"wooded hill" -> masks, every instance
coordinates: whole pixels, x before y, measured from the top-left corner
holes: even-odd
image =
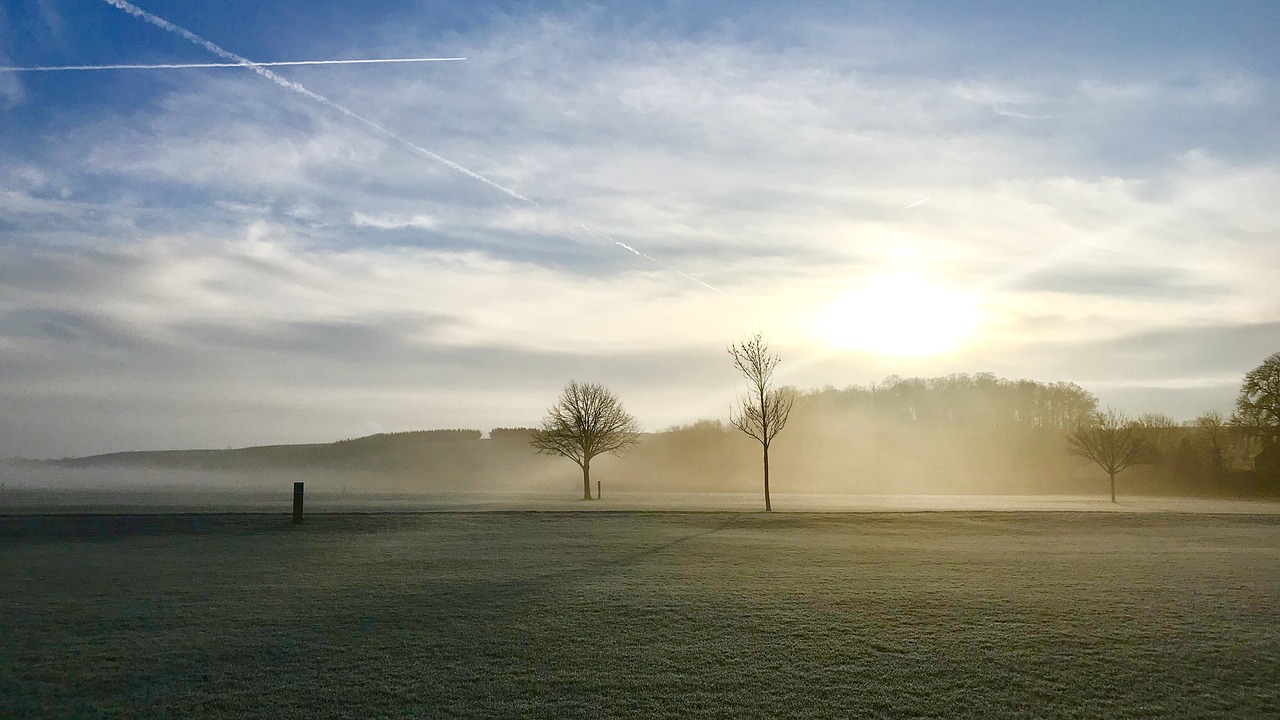
[[[259,446],[234,449],[215,449],[121,452],[52,461],[66,467],[114,466],[210,470],[350,468],[368,469],[394,467],[425,452],[456,450],[481,439],[481,430],[433,430],[386,433],[328,443]]]
[[[1106,478],[1096,467],[1066,453],[1066,434],[1098,407],[1095,397],[1075,384],[1002,379],[985,373],[928,378],[890,378],[874,385],[799,391],[789,424],[776,441],[772,455],[776,491],[880,494],[1027,493],[1099,493]],[[530,444],[528,429],[498,429],[485,438],[481,430],[463,429],[387,433],[323,444],[261,446],[237,449],[127,452],[51,461],[61,467],[144,468],[249,473],[292,471],[352,475],[358,485],[370,483],[412,490],[573,488],[581,474],[570,460],[537,455]],[[640,444],[621,458],[599,458],[592,475],[614,491],[683,491],[756,492],[760,479],[759,447],[725,422],[707,420],[643,436]],[[1274,494],[1274,484],[1252,472],[1250,450],[1221,432],[1180,425],[1162,416],[1145,416],[1159,450],[1150,465],[1131,470],[1120,480],[1125,493],[1216,495]]]

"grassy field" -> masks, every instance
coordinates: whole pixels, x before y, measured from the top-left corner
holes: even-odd
[[[272,515],[0,517],[0,717],[670,717],[1280,718],[1280,515],[945,512],[912,514],[504,513],[316,515],[297,528]]]

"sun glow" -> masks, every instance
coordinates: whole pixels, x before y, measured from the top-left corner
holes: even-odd
[[[816,324],[818,333],[826,342],[839,348],[864,350],[892,356],[919,356],[936,354],[952,349],[976,330],[980,322],[977,298],[970,294],[952,291],[910,273],[901,273],[874,278],[861,288],[841,295],[819,317]]]

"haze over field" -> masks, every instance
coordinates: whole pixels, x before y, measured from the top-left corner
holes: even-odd
[[[620,396],[647,432],[725,415],[739,383],[724,355],[725,344],[760,330],[785,354],[779,381],[808,389],[968,371],[1079,384],[1106,404],[1189,419],[1205,410],[1229,411],[1242,374],[1278,348],[1280,313],[1274,268],[1280,267],[1280,64],[1274,51],[1280,11],[1274,2],[1032,5],[920,3],[608,3],[377,3],[214,3],[16,0],[0,6],[0,66],[28,67],[465,57],[455,62],[0,73],[0,456],[60,457],[126,450],[317,442],[418,428],[533,426],[568,378],[603,382]]]

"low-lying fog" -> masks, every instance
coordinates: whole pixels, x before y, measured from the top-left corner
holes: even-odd
[[[253,473],[107,468],[68,468],[0,465],[0,513],[133,512],[242,512],[291,513],[293,481],[304,481],[306,512],[439,511],[712,511],[751,512],[763,510],[762,492],[637,492],[612,489],[608,480],[602,480],[602,500],[582,501],[580,479],[560,477],[534,490],[407,491],[367,488],[368,478],[337,473],[293,472]],[[1103,493],[1074,495],[942,495],[801,493],[773,492],[774,511],[789,512],[1050,511],[1222,513],[1280,514],[1280,502],[1140,496],[1124,497],[1114,506]]]
[[[1078,421],[1096,407],[1096,401],[1077,386],[959,375],[927,380],[898,380],[870,388],[827,389],[800,394],[790,421],[770,450],[771,485],[777,509],[1038,509],[1088,503],[1109,493],[1108,477],[1096,464],[1068,453],[1067,437]],[[273,509],[298,480],[306,483],[309,509],[501,507],[505,508],[598,507],[582,501],[582,471],[570,459],[536,454],[528,428],[489,431],[457,429],[380,434],[338,442],[234,449],[120,453],[86,458],[0,464],[0,508],[55,506],[92,510],[126,506]],[[753,509],[763,504],[761,446],[725,422],[704,421],[642,436],[640,443],[619,457],[598,455],[591,463],[592,491],[599,481],[604,498],[598,508]],[[1253,469],[1251,448],[1209,428],[1180,426],[1171,421],[1150,424],[1151,458],[1119,474],[1116,493],[1124,503],[1141,496],[1237,498],[1274,497],[1275,480]],[[1161,500],[1158,507],[1202,507]]]

